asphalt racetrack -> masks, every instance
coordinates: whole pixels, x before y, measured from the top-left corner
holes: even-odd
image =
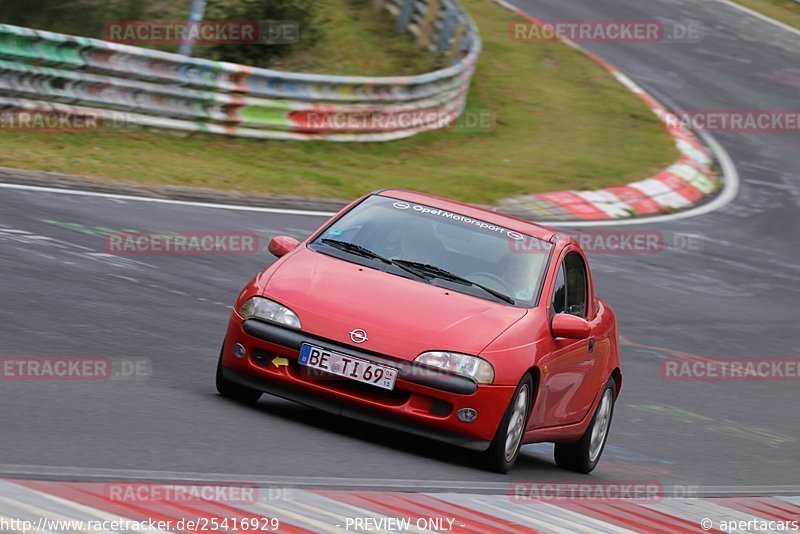
[[[216,395],[213,373],[231,305],[244,283],[273,259],[265,252],[248,256],[115,256],[104,253],[104,231],[248,231],[266,238],[280,233],[303,238],[325,220],[319,216],[226,209],[0,188],[0,345],[3,356],[53,355],[104,356],[117,360],[149,359],[153,374],[147,379],[88,382],[3,382],[0,388],[1,474],[63,474],[73,469],[84,474],[178,472],[207,476],[288,477],[332,481],[354,478],[378,488],[397,480],[434,482],[454,487],[536,480],[576,481],[576,475],[556,469],[549,445],[526,446],[515,469],[506,477],[474,468],[470,454],[421,438],[337,418],[266,395],[256,407],[243,407]],[[793,485],[800,481],[800,398],[797,380],[695,382],[664,380],[660,362],[687,354],[703,358],[796,358],[800,291],[800,138],[799,134],[737,133],[714,134],[738,168],[741,189],[734,201],[709,215],[632,227],[692,238],[693,246],[651,254],[595,254],[590,258],[600,295],[614,307],[620,320],[624,383],[606,452],[591,480],[657,480],[664,484],[712,487]],[[702,43],[586,44],[667,104],[684,109],[778,109],[796,107],[800,96],[800,37],[716,1],[562,0],[518,0],[517,5],[543,19],[607,18],[697,20],[707,29]]]

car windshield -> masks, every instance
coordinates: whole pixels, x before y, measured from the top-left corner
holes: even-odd
[[[449,289],[491,300],[501,301],[521,307],[535,307],[552,244],[542,240],[490,223],[441,209],[373,194],[363,201],[322,232],[310,245],[313,250],[328,253],[347,260],[379,268],[426,283],[445,286]]]

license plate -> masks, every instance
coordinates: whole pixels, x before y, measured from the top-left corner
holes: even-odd
[[[373,363],[366,360],[303,343],[301,349],[299,363],[304,366],[324,371],[334,375],[343,377],[389,390],[393,390],[397,374],[397,369]]]

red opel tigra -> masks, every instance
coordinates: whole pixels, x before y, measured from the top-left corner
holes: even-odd
[[[487,467],[502,473],[512,468],[524,443],[555,442],[555,461],[561,467],[586,474],[595,468],[605,445],[621,380],[616,320],[613,310],[598,297],[585,255],[574,238],[536,224],[453,201],[409,191],[387,190],[367,195],[350,204],[301,244],[289,237],[274,237],[268,250],[279,259],[250,282],[239,295],[230,318],[215,378],[220,395],[254,404],[264,392],[338,414],[404,430],[479,451]]]

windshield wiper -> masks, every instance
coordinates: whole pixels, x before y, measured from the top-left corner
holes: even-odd
[[[476,287],[509,304],[515,304],[515,300],[511,297],[495,290],[434,265],[402,259],[392,259],[386,258],[360,245],[340,240],[324,238],[319,241],[325,245],[350,253],[370,259],[378,260],[388,265],[393,265],[419,278],[426,279],[430,276]]]
[[[378,260],[388,265],[393,265],[419,278],[427,280],[427,278],[416,270],[397,263],[393,260],[384,257],[374,252],[363,246],[348,242],[334,239],[323,238],[319,241],[325,245],[350,253],[370,259]]]
[[[322,238],[320,242],[331,247],[365,257],[371,259],[375,259],[388,264],[393,262],[387,258],[385,258],[363,246],[335,239]]]
[[[417,269],[422,272],[438,278],[476,287],[490,294],[499,299],[511,304],[515,304],[515,300],[511,297],[488,287],[453,273],[435,265],[407,260],[400,259],[396,259],[392,261],[399,266],[405,266],[413,269]]]

